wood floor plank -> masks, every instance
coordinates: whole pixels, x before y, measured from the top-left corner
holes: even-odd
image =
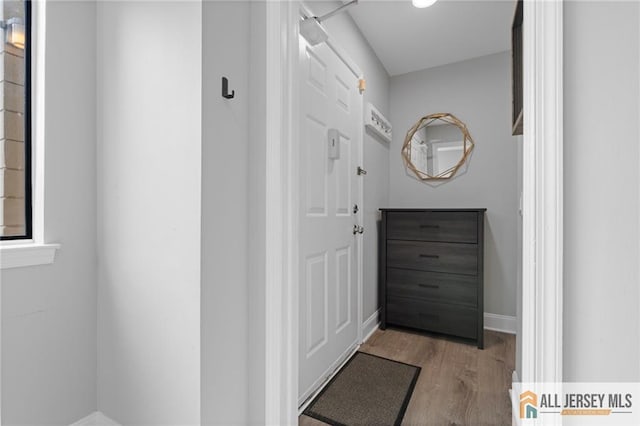
[[[480,350],[468,342],[451,338],[399,329],[388,328],[376,331],[360,349],[363,352],[422,367],[422,369],[404,418],[403,426],[420,426],[424,425],[443,426],[507,426],[511,424],[511,406],[507,392],[511,385],[511,376],[515,366],[515,336],[497,332],[485,330],[485,350]],[[323,423],[303,415],[299,420],[300,426],[321,426]]]

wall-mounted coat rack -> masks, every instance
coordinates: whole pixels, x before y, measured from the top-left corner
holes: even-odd
[[[372,130],[384,141],[390,143],[392,140],[392,126],[389,121],[389,120],[384,117],[381,112],[376,109],[371,103],[367,103],[366,107],[365,116],[365,127],[366,127]]]
[[[235,90],[232,90],[230,94],[228,91],[228,80],[227,78],[223,76],[222,79],[222,97],[226,99],[233,99],[235,96]]]

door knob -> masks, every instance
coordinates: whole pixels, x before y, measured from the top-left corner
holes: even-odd
[[[354,225],[353,232],[354,236],[356,234],[363,234],[364,232],[364,227],[358,225]]]
[[[359,165],[357,168],[357,175],[366,175],[367,173],[368,172],[361,167]]]

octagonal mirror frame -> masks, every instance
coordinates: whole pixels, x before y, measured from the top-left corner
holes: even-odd
[[[429,180],[444,180],[452,178],[465,163],[473,150],[475,144],[465,124],[451,113],[435,113],[423,117],[412,127],[408,131],[402,148],[401,153],[403,159],[406,167],[412,171],[420,180],[428,181]],[[459,161],[453,166],[435,175],[430,175],[427,171],[419,170],[411,160],[411,142],[416,132],[421,128],[429,126],[438,121],[453,125],[459,128],[463,137],[463,153]]]

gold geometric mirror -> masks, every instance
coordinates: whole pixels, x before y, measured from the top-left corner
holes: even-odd
[[[452,114],[448,113],[434,113],[421,118],[408,132],[401,152],[406,166],[421,180],[442,180],[451,178],[464,165],[474,146],[474,143],[465,124]]]

